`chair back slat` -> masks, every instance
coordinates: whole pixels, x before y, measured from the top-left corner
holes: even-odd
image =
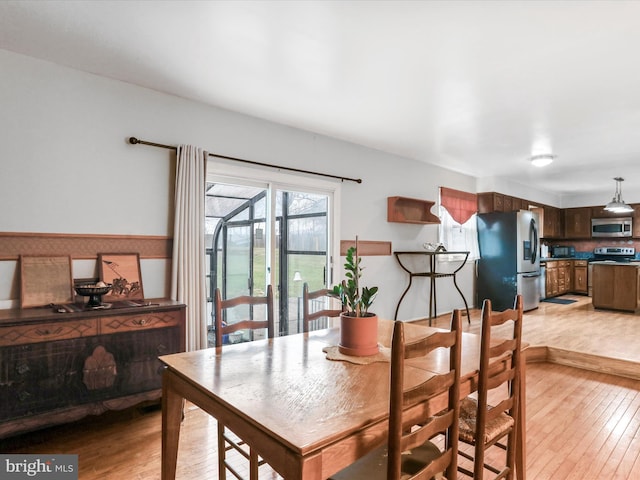
[[[454,455],[454,449],[448,448],[440,457],[435,460],[426,468],[422,471],[420,476],[415,475],[410,478],[415,479],[428,479],[439,478],[437,475],[449,468],[455,458]],[[449,479],[450,477],[446,477]]]
[[[344,311],[343,307],[334,309],[326,308],[322,308],[312,312],[312,303],[315,303],[321,300],[334,300],[335,298],[331,294],[329,289],[322,289],[314,291],[310,291],[307,283],[305,282],[303,286],[303,332],[310,332],[310,323],[321,318],[328,318],[337,317]]]
[[[491,358],[500,357],[498,356],[510,354],[517,347],[516,343],[516,339],[506,339],[497,344],[490,347],[490,351],[489,353]]]
[[[508,369],[504,369],[488,377],[487,382],[487,386],[488,390],[492,390],[500,386],[506,382],[513,380],[516,374],[515,368],[510,368]]]
[[[514,404],[514,397],[508,397],[494,405],[491,406],[494,408],[489,409],[487,413],[487,418],[489,421],[493,418],[497,417],[502,413],[508,411],[513,408]]]
[[[448,411],[440,415],[432,417],[431,422],[423,428],[412,431],[410,430],[402,439],[402,446],[404,452],[410,449],[412,445],[420,445],[434,437],[438,433],[446,430],[446,429],[453,419],[453,411]],[[411,427],[410,423],[406,426]]]
[[[447,389],[452,386],[455,381],[455,372],[451,371],[441,375],[436,375],[421,383],[411,388],[405,389],[404,394],[403,402],[405,406],[412,405],[421,401],[427,400],[435,396],[440,394]]]
[[[268,322],[266,321],[246,320],[242,320],[229,325],[223,326],[221,330],[223,334],[228,334],[236,332],[242,330],[247,330],[268,329]]]
[[[216,287],[215,296],[215,346],[220,348],[223,344],[223,336],[242,330],[250,330],[267,329],[267,338],[273,338],[275,335],[273,303],[273,293],[272,286],[268,284],[266,296],[248,296],[244,295],[224,300],[222,298],[220,289]],[[255,306],[264,305],[266,308],[266,320],[256,320],[249,318],[239,320],[230,324],[223,323],[223,311],[244,305],[247,306]]]
[[[418,357],[425,356],[437,348],[448,348],[454,345],[456,341],[455,333],[450,331],[444,331],[440,332],[436,332],[427,337],[426,338],[411,342],[405,343],[405,358],[410,359]]]

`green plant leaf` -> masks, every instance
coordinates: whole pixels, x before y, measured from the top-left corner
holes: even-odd
[[[364,267],[361,264],[362,259],[354,257],[356,251],[355,247],[350,247],[346,253],[344,266],[346,281],[333,287],[332,294],[340,299],[344,307],[354,316],[359,316],[367,313],[378,291],[378,287],[363,287],[361,292],[359,285],[359,280],[362,276]]]

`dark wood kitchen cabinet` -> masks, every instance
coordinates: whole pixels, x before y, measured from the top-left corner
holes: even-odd
[[[640,204],[631,204],[631,205],[634,209],[634,211],[632,215],[633,219],[632,230],[632,236],[635,238],[640,238]]]
[[[503,195],[503,211],[505,212],[509,212],[514,211],[514,206],[513,197],[507,195]]]
[[[558,295],[562,295],[567,293],[571,290],[572,280],[572,262],[569,260],[562,260],[555,262],[557,263],[558,277]]]
[[[483,192],[477,194],[478,204],[478,213],[506,212],[517,211],[523,209],[528,209],[529,203],[527,200],[495,192]]]
[[[591,238],[591,207],[581,207],[579,208],[570,208],[564,209],[564,227],[565,229],[564,238],[571,239],[587,239]]]
[[[546,282],[545,287],[546,297],[553,297],[559,295],[558,272],[558,261],[546,261]]]
[[[608,309],[629,311],[637,313],[640,309],[640,269],[637,265],[631,264],[603,264],[593,263],[593,293],[592,302],[594,308]]]
[[[540,213],[541,233],[541,238],[551,239],[555,241],[564,239],[573,240],[591,239],[591,218],[621,217],[633,217],[633,227],[632,234],[633,238],[640,238],[640,204],[629,204],[634,208],[634,212],[619,214],[604,211],[604,205],[562,209],[515,197],[496,192],[483,192],[477,194],[478,213],[505,212],[523,209],[532,209]]]
[[[560,209],[554,207],[544,206],[543,209],[543,232],[542,236],[545,238],[561,238],[563,234],[563,219]]]
[[[43,308],[0,310],[0,438],[56,424],[77,420],[87,415],[98,414],[108,410],[118,410],[146,401],[157,401],[161,396],[161,379],[162,367],[157,356],[184,351],[185,305],[166,300],[155,300],[152,305],[62,313]]]
[[[573,281],[574,271],[573,260],[546,260],[546,276],[545,291],[546,297],[552,297],[562,295],[573,291],[574,287]],[[584,278],[586,293],[586,274]],[[585,274],[586,272],[586,261],[585,263]]]
[[[484,213],[501,212],[505,211],[504,205],[504,201],[505,195],[495,192],[485,192],[477,194],[478,206],[478,213]]]
[[[584,294],[588,294],[588,280],[587,276],[588,272],[588,264],[587,260],[572,260],[573,265],[572,286],[571,291],[575,293]]]

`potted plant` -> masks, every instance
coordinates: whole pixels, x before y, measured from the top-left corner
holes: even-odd
[[[341,323],[339,351],[344,354],[358,356],[374,355],[379,352],[377,340],[378,320],[377,314],[369,312],[369,308],[373,302],[378,291],[378,287],[360,287],[360,280],[362,273],[361,259],[358,255],[358,240],[356,236],[355,247],[350,247],[347,252],[344,266],[346,279],[341,283],[333,287],[332,294],[341,300],[344,312],[340,315]]]

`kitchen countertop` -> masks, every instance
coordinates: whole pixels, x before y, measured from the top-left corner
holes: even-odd
[[[620,262],[612,260],[603,260],[601,261],[593,261],[589,263],[592,265],[613,265],[626,266],[639,267],[640,265],[640,260],[633,260],[626,262]]]
[[[540,262],[556,261],[575,260],[590,260],[587,258],[567,257],[554,257],[552,258],[542,258],[541,257]]]
[[[612,265],[621,265],[640,266],[640,259],[635,259],[627,261],[605,260],[593,260],[592,258],[564,257],[556,257],[552,258],[541,258],[540,261],[541,263],[557,261],[573,260],[577,260],[588,261],[591,265],[595,264]]]

